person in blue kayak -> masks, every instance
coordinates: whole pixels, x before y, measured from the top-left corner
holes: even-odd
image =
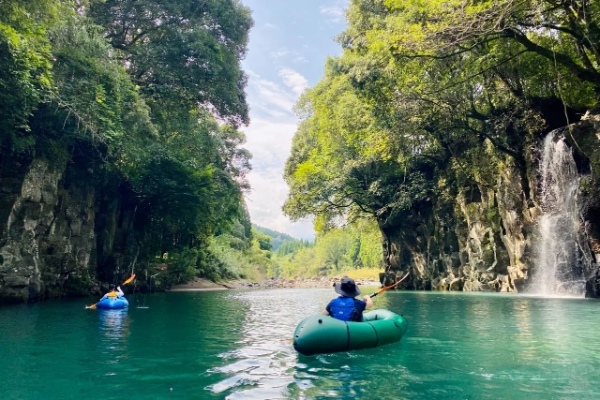
[[[363,297],[363,300],[355,299],[361,293],[354,280],[345,276],[335,285],[334,289],[340,296],[330,301],[322,313],[343,321],[352,321],[361,322],[363,319],[363,311],[372,307],[373,303],[371,297],[367,295]]]
[[[104,295],[100,300],[101,301],[107,298],[120,298],[124,296],[124,292],[121,290],[120,286],[117,286],[115,291],[115,285],[110,283],[109,288],[109,292]]]

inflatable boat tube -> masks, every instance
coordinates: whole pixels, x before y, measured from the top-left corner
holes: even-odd
[[[122,297],[120,298],[107,298],[100,301],[96,304],[96,308],[101,309],[121,309],[127,307],[128,307],[129,304],[126,298]]]
[[[299,323],[294,332],[293,345],[296,351],[304,355],[310,355],[322,353],[330,353],[372,348],[400,341],[407,329],[407,322],[403,317],[384,309],[380,309],[363,313],[363,322],[346,322],[321,314],[310,316]]]

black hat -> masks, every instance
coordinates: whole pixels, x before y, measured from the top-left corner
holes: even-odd
[[[109,290],[114,290],[115,289],[115,285],[113,284],[109,284]]]
[[[356,297],[361,293],[359,288],[355,284],[354,280],[348,277],[343,277],[340,282],[335,285],[335,292],[348,297]]]

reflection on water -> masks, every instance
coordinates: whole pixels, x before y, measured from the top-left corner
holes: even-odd
[[[306,316],[318,312],[332,296],[331,291],[313,289],[245,292],[230,295],[237,301],[244,303],[248,308],[242,327],[242,338],[235,349],[220,354],[222,363],[207,370],[207,374],[217,379],[205,388],[216,397],[230,399],[300,399],[336,398],[353,399],[376,398],[392,399],[503,398],[596,398],[594,371],[600,366],[600,352],[580,337],[581,333],[596,337],[589,328],[589,316],[584,310],[595,303],[585,302],[577,304],[564,299],[548,299],[488,294],[451,294],[405,292],[385,294],[376,305],[405,315],[409,322],[408,334],[401,342],[375,349],[307,357],[296,353],[291,344],[291,335],[297,323]],[[595,313],[594,320],[600,322],[600,313]]]
[[[129,336],[129,327],[128,312],[127,308],[121,309],[98,310],[98,324],[99,330],[102,334],[101,338],[104,348],[108,351],[114,351],[112,350],[123,351],[126,343],[126,337]]]
[[[299,321],[309,315],[320,312],[336,294],[332,291],[308,289],[306,290],[290,289],[273,291],[259,291],[239,293],[231,296],[249,307],[242,327],[243,337],[237,349],[220,354],[224,361],[224,365],[209,369],[208,373],[220,375],[223,379],[205,388],[214,394],[225,395],[227,399],[311,398],[315,396],[325,396],[349,398],[362,394],[371,385],[368,374],[372,372],[367,365],[373,353],[355,352],[305,357],[295,352],[292,345],[292,333]],[[379,296],[375,301],[378,308],[388,307],[387,297]],[[399,366],[383,365],[383,373],[393,373]],[[375,349],[375,354],[385,355],[379,349]],[[395,382],[390,389],[402,386]]]
[[[127,396],[136,400],[173,399],[434,399],[598,399],[597,373],[600,369],[600,348],[597,343],[600,320],[600,302],[592,300],[547,298],[475,293],[387,292],[374,299],[376,305],[404,315],[408,322],[408,332],[400,342],[377,348],[344,353],[303,356],[294,351],[291,341],[296,324],[306,316],[319,312],[335,294],[330,289],[288,289],[239,292],[166,293],[148,296],[148,309],[110,310],[85,310],[81,301],[58,301],[29,306],[0,308],[0,386],[3,400],[84,399],[121,400]]]
[[[304,310],[306,292],[283,290],[277,292],[277,303],[273,302],[273,291],[246,292],[230,295],[236,300],[246,304],[248,308],[242,326],[242,338],[236,350],[220,354],[227,364],[211,369],[207,372],[215,374],[226,374],[224,379],[206,388],[216,395],[230,390],[229,399],[248,398],[272,398],[271,396],[284,394],[288,385],[292,384],[294,380],[290,370],[295,363],[297,357],[291,343],[290,327],[295,325],[306,313],[315,313],[318,309]]]

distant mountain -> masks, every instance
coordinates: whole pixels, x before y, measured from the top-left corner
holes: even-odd
[[[252,223],[253,228],[262,233],[270,237],[271,237],[272,251],[275,252],[280,245],[284,242],[290,240],[294,241],[298,240],[284,233],[279,232],[253,224]]]

